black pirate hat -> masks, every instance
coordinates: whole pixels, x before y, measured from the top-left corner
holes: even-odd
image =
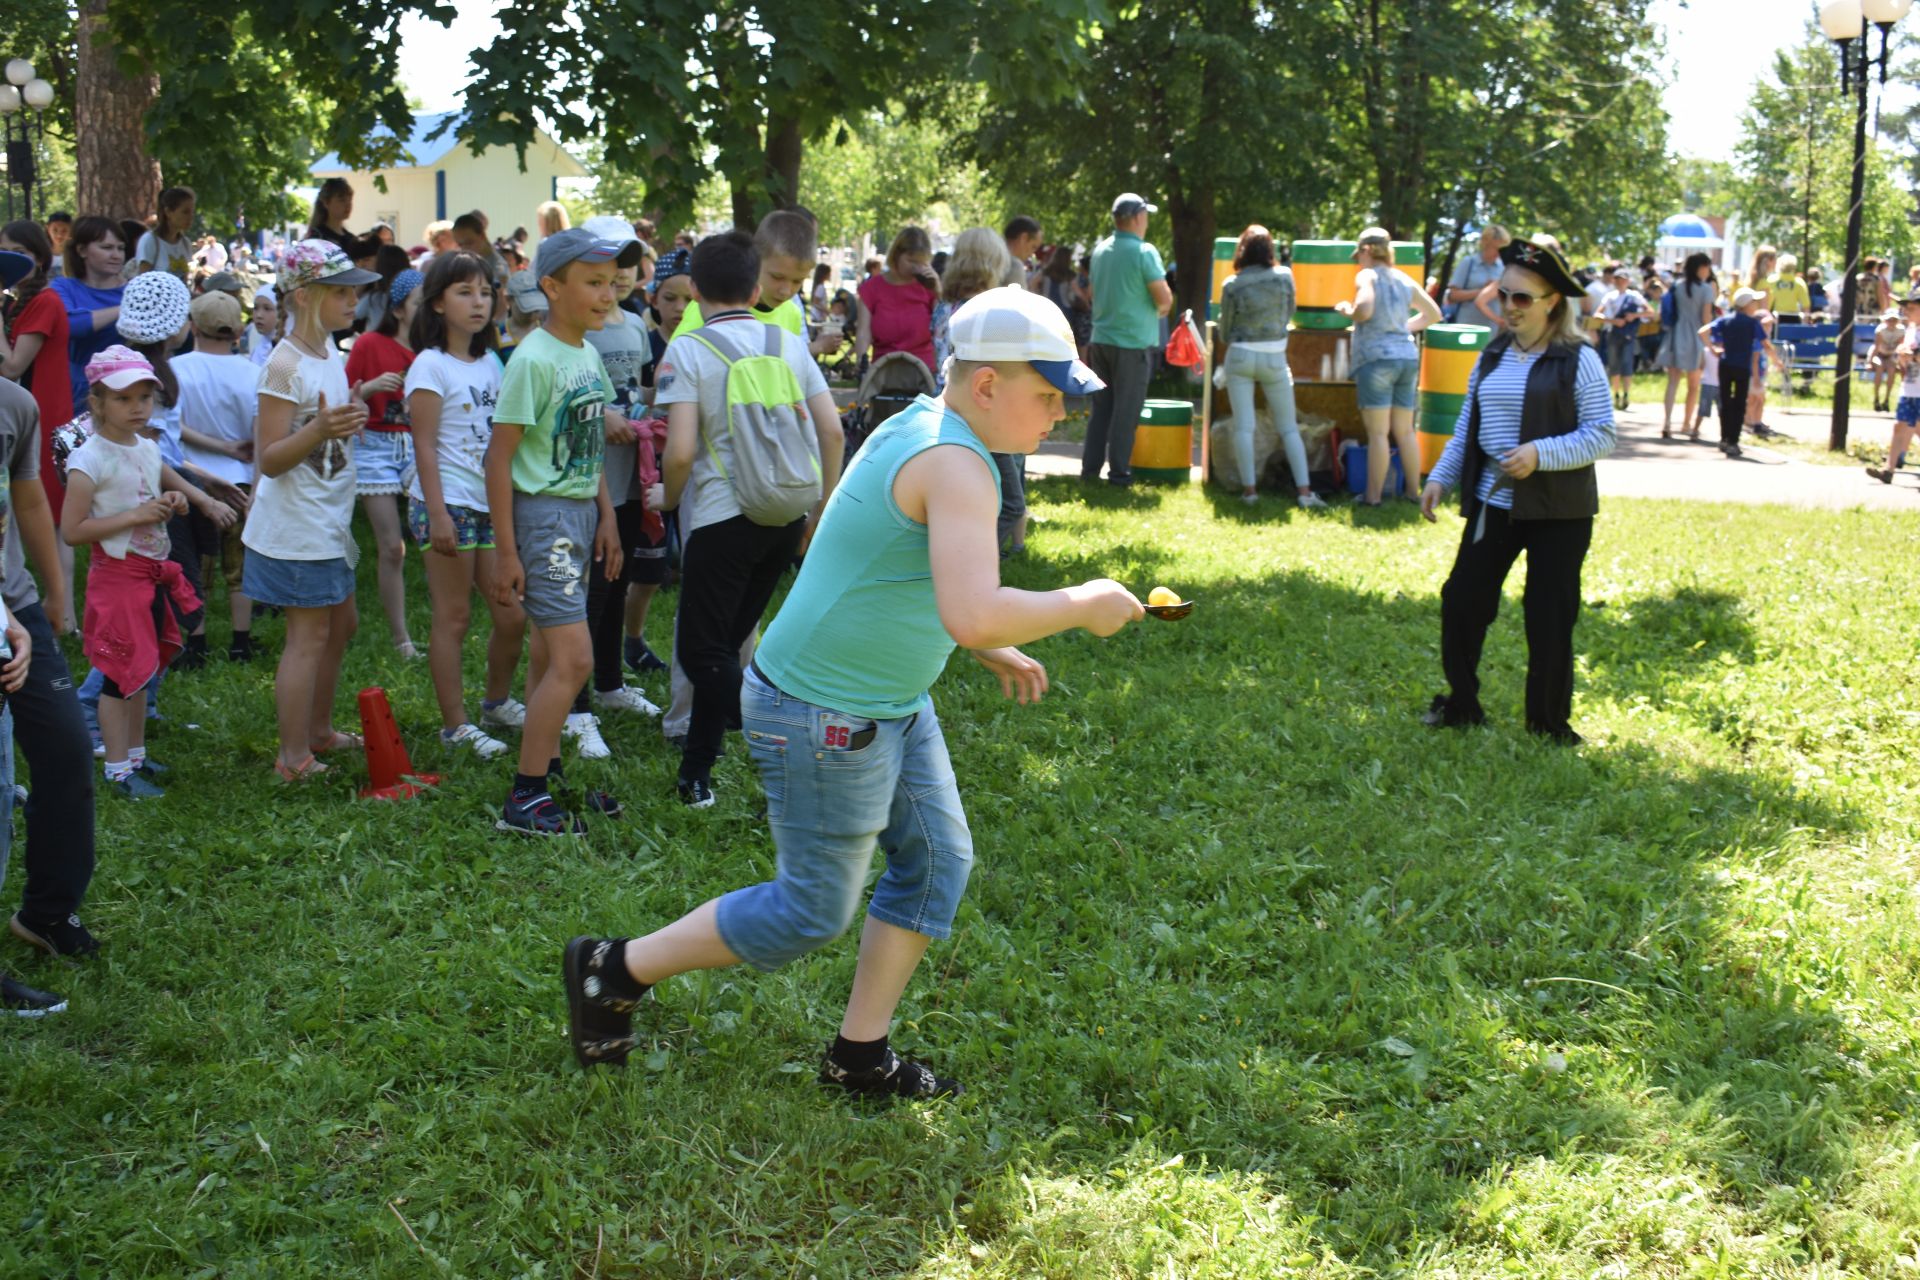
[[[1564,254],[1557,249],[1522,239],[1515,239],[1498,251],[1504,264],[1519,266],[1540,276],[1547,281],[1554,290],[1564,296],[1577,299],[1586,297],[1585,291],[1576,278]]]

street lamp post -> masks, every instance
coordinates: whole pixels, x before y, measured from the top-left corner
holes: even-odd
[[[46,81],[36,76],[32,63],[16,57],[6,63],[4,83],[0,83],[0,122],[4,122],[4,138],[7,167],[7,199],[9,218],[13,212],[13,185],[22,187],[26,218],[32,219],[37,169],[34,142],[37,136],[44,137],[44,123],[41,114],[53,101],[53,87]],[[21,115],[16,138],[15,118],[25,108],[31,115]]]
[[[1865,27],[1870,20],[1880,29],[1879,78],[1885,84],[1890,30],[1911,9],[1913,0],[1828,0],[1820,6],[1819,19],[1824,34],[1835,42],[1841,65],[1843,91],[1855,93],[1855,128],[1846,242],[1846,266],[1842,298],[1829,448],[1843,453],[1847,442],[1857,300],[1864,179],[1869,70],[1872,62]]]

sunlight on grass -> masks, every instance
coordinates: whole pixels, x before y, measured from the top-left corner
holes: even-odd
[[[108,945],[98,964],[60,969],[10,951],[8,967],[73,999],[63,1018],[0,1025],[1,1275],[296,1277],[1274,1277],[1896,1277],[1920,1274],[1920,741],[1912,516],[1606,501],[1585,577],[1574,753],[1543,747],[1518,730],[1524,661],[1516,571],[1484,660],[1489,727],[1436,735],[1416,719],[1438,687],[1438,592],[1461,528],[1453,513],[1430,528],[1409,508],[1315,514],[1181,490],[1094,491],[1051,479],[1033,485],[1039,523],[1008,581],[1033,589],[1105,574],[1198,599],[1191,619],[1034,644],[1055,686],[1039,707],[1012,705],[974,664],[956,660],[935,692],[976,837],[977,866],[951,942],[936,943],[903,1005],[895,1042],[961,1075],[970,1093],[954,1104],[854,1110],[811,1084],[853,971],[853,938],[775,975],[720,971],[666,984],[638,1020],[642,1043],[627,1073],[582,1077],[569,1058],[555,961],[572,932],[637,933],[773,868],[757,780],[737,747],[720,763],[718,807],[693,814],[672,800],[673,758],[650,721],[606,721],[616,761],[569,763],[571,781],[615,790],[629,813],[569,848],[514,842],[490,829],[508,769],[445,756],[424,668],[394,657],[370,606],[342,687],[385,686],[418,766],[448,775],[433,793],[400,805],[359,802],[354,768],[299,789],[272,780],[271,664],[169,677],[152,750],[175,768],[161,804],[101,803],[101,864],[86,914]],[[670,643],[671,592],[648,623],[654,648]]]

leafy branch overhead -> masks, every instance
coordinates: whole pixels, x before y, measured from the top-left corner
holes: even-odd
[[[991,6],[906,6],[876,2],[766,6],[723,0],[516,0],[501,11],[502,35],[475,56],[462,135],[473,146],[512,145],[524,152],[538,126],[567,143],[599,140],[611,165],[646,177],[651,199],[667,216],[685,215],[705,177],[717,171],[731,183],[736,221],[752,222],[762,210],[796,202],[804,147],[827,138],[840,120],[861,118],[934,83],[981,82],[998,100],[1039,103],[1067,98],[1084,59],[1076,34],[1106,15],[1100,0],[1019,0]],[[526,93],[530,83],[545,87],[538,97]]]

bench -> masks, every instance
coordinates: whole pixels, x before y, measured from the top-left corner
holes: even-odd
[[[1790,402],[1794,390],[1793,375],[1799,375],[1804,387],[1817,372],[1836,372],[1840,325],[1830,324],[1781,324],[1776,327],[1774,343],[1781,356],[1780,373],[1782,392]],[[1855,322],[1853,338],[1855,368],[1863,365],[1872,348],[1874,327]]]

